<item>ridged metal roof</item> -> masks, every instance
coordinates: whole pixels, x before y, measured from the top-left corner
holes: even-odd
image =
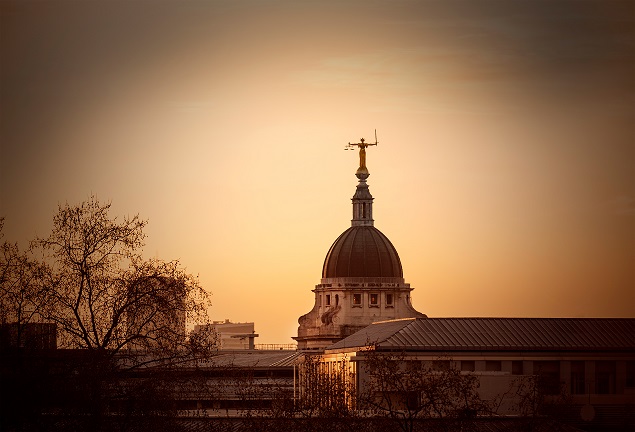
[[[329,347],[328,350],[337,350],[374,345],[378,349],[395,349],[441,351],[512,351],[635,351],[635,319],[623,318],[424,318],[422,319],[408,319],[380,322],[371,325]]]
[[[387,237],[376,228],[372,226],[353,226],[342,233],[334,242],[327,253],[323,267],[322,278],[348,277],[403,277],[401,262],[395,248]]]

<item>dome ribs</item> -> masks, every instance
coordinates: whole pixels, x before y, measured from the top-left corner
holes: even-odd
[[[375,234],[373,231],[369,232],[370,237],[373,242],[375,246],[374,251],[377,251],[377,264],[375,268],[379,270],[379,274],[373,274],[370,276],[376,276],[381,277],[384,272],[382,266],[382,254],[380,250],[380,247],[376,238]],[[382,242],[382,247],[383,245],[385,250],[385,244],[386,243]]]
[[[386,236],[373,226],[354,226],[343,232],[335,241],[327,253],[323,267],[322,278],[344,277],[403,277],[401,263],[397,251]]]
[[[350,237],[352,232],[352,240],[350,241],[350,245],[347,257],[349,259],[342,260],[346,265],[346,274],[348,274],[355,273],[355,269],[351,270],[351,263],[355,264],[353,261],[353,257],[356,251],[354,249],[356,244],[355,240],[357,236],[358,232],[358,230],[352,230],[351,228],[349,235]]]

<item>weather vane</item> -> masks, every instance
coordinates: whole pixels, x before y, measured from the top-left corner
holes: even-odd
[[[359,148],[360,165],[356,173],[368,173],[366,165],[366,148],[370,146],[378,145],[377,135],[375,129],[375,142],[371,143],[365,142],[365,138],[361,138],[359,143],[349,143],[345,146],[345,150],[354,150],[355,146]]]

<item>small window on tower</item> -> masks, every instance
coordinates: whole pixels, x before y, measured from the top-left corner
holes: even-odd
[[[331,296],[327,294],[325,297],[325,302],[326,306],[330,306],[331,302]]]
[[[353,294],[352,300],[353,306],[361,306],[362,304],[362,295],[360,294]]]
[[[375,307],[379,306],[379,294],[373,293],[371,293],[369,298],[369,302],[370,306],[375,306]]]
[[[335,296],[335,306],[338,306],[339,304],[339,296],[337,293]]]
[[[393,307],[393,294],[389,293],[387,293],[385,299],[386,297],[386,307]]]

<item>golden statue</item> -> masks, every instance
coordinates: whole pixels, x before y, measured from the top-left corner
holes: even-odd
[[[377,145],[378,143],[376,136],[376,130],[375,133],[375,137],[376,139],[374,143],[367,143],[364,138],[361,138],[359,143],[354,143],[352,144],[349,142],[345,149],[348,150],[353,150],[354,147],[359,147],[359,152],[360,164],[357,173],[368,173],[366,165],[366,148],[369,146]]]
[[[362,168],[366,168],[366,152],[365,147],[366,149],[367,145],[364,145],[364,139],[362,138],[359,152],[360,162],[360,169]]]

